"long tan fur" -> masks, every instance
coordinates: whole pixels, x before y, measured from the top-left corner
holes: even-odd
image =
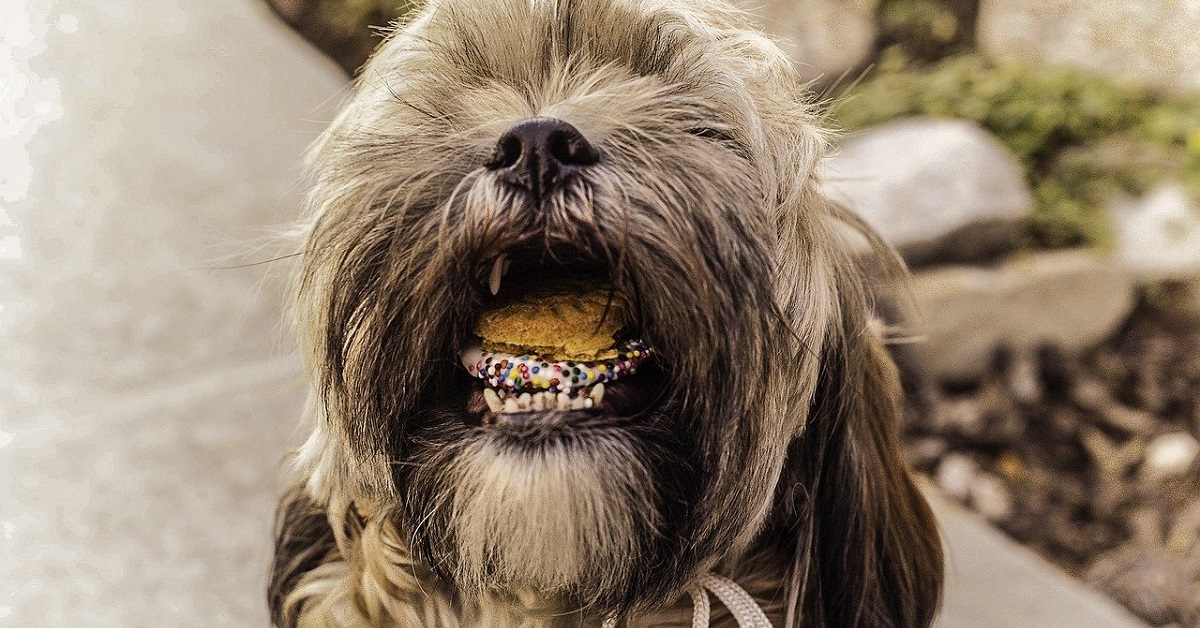
[[[870,311],[864,271],[842,233],[861,224],[819,195],[813,171],[829,143],[804,85],[779,49],[724,2],[694,0],[436,0],[390,36],[360,73],[351,100],[311,152],[313,180],[295,317],[314,394],[310,436],[296,457],[298,484],[281,505],[270,602],[278,626],[595,626],[613,617],[630,626],[690,626],[689,586],[706,570],[732,578],[756,597],[777,626],[928,626],[940,597],[941,553],[932,514],[914,486],[897,446],[898,386],[895,369],[868,325]],[[523,441],[466,425],[441,400],[469,326],[475,267],[516,242],[584,246],[610,261],[615,289],[627,295],[669,374],[660,406],[640,424]],[[603,154],[600,162],[536,206],[483,166],[504,130],[533,117],[557,118],[575,126]],[[732,626],[732,617],[718,606],[713,626]]]

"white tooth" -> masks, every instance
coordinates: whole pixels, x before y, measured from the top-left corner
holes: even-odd
[[[527,409],[530,407],[532,400],[532,396],[528,393],[522,393],[518,398],[518,406],[523,410]]]
[[[508,397],[508,398],[504,400],[504,413],[516,413],[520,411],[516,398],[512,397]]]
[[[584,408],[584,399],[579,398],[575,398],[571,400],[571,409],[576,410]]]
[[[603,383],[597,383],[592,389],[590,395],[590,399],[593,403],[598,405],[602,401],[605,391]]]
[[[484,352],[482,346],[474,345],[463,350],[460,354],[460,360],[464,367],[473,374],[478,374],[474,369],[475,365],[481,362],[483,358]]]
[[[489,281],[489,289],[493,295],[498,294],[500,288],[505,262],[506,254],[500,254],[495,258],[490,272]]]
[[[494,390],[490,388],[484,388],[483,393],[483,397],[492,413],[499,413],[503,411],[505,407],[505,405]]]
[[[557,396],[557,405],[558,409],[563,411],[567,410],[571,408],[571,399],[569,395],[564,392],[560,392]]]
[[[532,410],[540,412],[546,410],[544,400],[545,398],[543,393],[540,392],[532,396]]]

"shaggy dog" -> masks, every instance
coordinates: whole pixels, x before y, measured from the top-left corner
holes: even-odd
[[[863,269],[846,235],[856,230],[882,250],[876,237],[818,193],[813,171],[828,145],[808,93],[785,57],[736,10],[712,0],[434,0],[386,41],[361,73],[350,101],[310,154],[313,180],[296,319],[314,392],[311,433],[296,457],[301,479],[281,504],[269,605],[279,626],[686,626],[706,614],[706,586],[727,603],[711,608],[712,625],[754,624],[760,606],[775,626],[929,626],[939,605],[942,563],[935,522],[898,452],[898,377],[870,323]],[[497,413],[483,381],[459,365],[479,315],[503,286],[549,285],[575,275],[599,281],[630,310],[625,326],[653,348],[640,370],[612,382],[591,407]]]

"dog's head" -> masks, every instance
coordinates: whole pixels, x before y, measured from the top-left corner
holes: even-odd
[[[778,49],[727,6],[695,0],[455,0],[434,3],[385,42],[360,75],[351,101],[313,151],[312,212],[299,295],[299,323],[318,400],[318,424],[300,456],[318,498],[364,500],[390,511],[435,573],[465,593],[530,590],[611,612],[664,602],[699,572],[757,552],[788,577],[780,591],[795,612],[832,624],[909,625],[927,621],[936,605],[940,558],[929,515],[895,450],[895,373],[867,327],[866,303],[854,262],[838,236],[845,216],[817,194],[813,171],[827,144],[802,84]],[[622,334],[646,341],[651,355],[637,371],[611,380],[588,408],[496,412],[486,382],[460,365],[481,314],[497,301],[583,278],[623,304]]]

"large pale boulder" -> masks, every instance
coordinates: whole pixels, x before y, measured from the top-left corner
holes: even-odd
[[[798,63],[803,77],[828,81],[839,79],[841,74],[863,63],[872,52],[876,36],[875,10],[880,0],[740,0],[740,4],[754,15],[762,28],[779,40],[783,48]]]
[[[1133,79],[1177,93],[1200,92],[1200,3],[1193,0],[981,0],[976,37],[981,48],[991,58],[1020,60],[1042,64],[1060,64],[1100,73],[1109,76]]]
[[[821,168],[825,193],[849,206],[905,254],[910,263],[972,261],[1008,251],[1017,232],[1017,224],[1033,210],[1033,200],[1021,168],[1013,155],[985,130],[970,121],[911,118],[888,123],[845,138],[838,150]]]
[[[1127,317],[1134,306],[1134,283],[1130,274],[1106,256],[1091,251],[1076,250],[1030,254],[994,268],[970,266],[945,267],[916,273],[913,280],[914,297],[921,320],[924,340],[916,344],[917,363],[931,379],[965,381],[977,378],[991,362],[995,349],[1003,345],[1025,350],[1050,341],[1068,350],[1084,349],[1108,337]]]

